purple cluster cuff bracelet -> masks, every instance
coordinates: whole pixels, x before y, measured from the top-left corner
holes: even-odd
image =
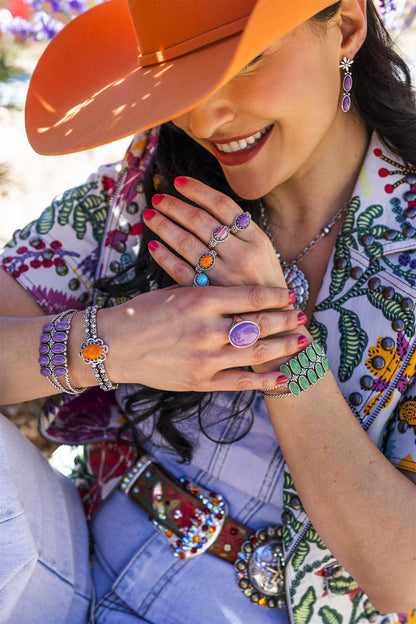
[[[80,394],[85,388],[74,388],[70,382],[68,374],[67,351],[67,343],[72,320],[76,310],[68,310],[58,314],[42,327],[42,333],[40,338],[39,355],[38,362],[40,366],[40,374],[48,379],[51,385],[57,390],[71,394]],[[65,377],[67,387],[65,387],[57,377]]]

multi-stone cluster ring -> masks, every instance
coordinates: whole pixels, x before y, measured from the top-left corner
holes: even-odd
[[[217,253],[213,248],[218,244],[224,242],[229,238],[230,233],[235,234],[239,231],[243,231],[249,227],[251,223],[251,214],[248,212],[242,212],[236,216],[231,226],[223,225],[216,226],[212,231],[210,240],[208,246],[210,251],[202,253],[199,257],[195,269],[196,273],[194,277],[193,284],[197,287],[209,285],[209,277],[204,273],[213,267]]]

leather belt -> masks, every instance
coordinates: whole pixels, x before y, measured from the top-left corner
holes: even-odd
[[[267,527],[256,532],[229,516],[227,503],[221,495],[206,490],[196,485],[186,478],[177,479],[165,471],[148,456],[143,455],[132,466],[124,476],[120,484],[120,490],[128,496],[149,515],[149,519],[154,525],[167,539],[172,547],[174,556],[180,559],[187,559],[206,552],[234,564],[236,570],[238,586],[253,603],[271,608],[282,607],[284,603],[284,560],[282,550],[282,526]]]

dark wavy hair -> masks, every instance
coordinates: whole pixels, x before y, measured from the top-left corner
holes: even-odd
[[[353,105],[369,131],[376,130],[384,143],[409,163],[416,163],[416,108],[410,73],[406,64],[393,48],[392,41],[377,13],[372,0],[367,0],[368,33],[365,41],[354,60],[353,72],[354,78]],[[197,178],[216,189],[230,196],[245,210],[251,211],[254,221],[258,220],[258,201],[244,200],[237,196],[228,184],[216,159],[204,149],[171,123],[161,125],[158,145],[152,161],[145,174],[144,189],[148,206],[152,206],[151,197],[156,192],[179,196],[172,183],[176,175],[185,175]],[[178,424],[193,416],[198,418],[200,429],[208,435],[205,429],[205,416],[212,399],[212,394],[189,392],[168,392],[146,387],[139,387],[129,397],[126,404],[128,421],[119,431],[119,440],[141,442],[137,427],[140,423],[149,418],[153,418],[153,430],[157,431],[168,446],[178,454],[182,461],[191,461],[193,447],[188,438],[179,429]],[[145,228],[142,245],[135,266],[135,277],[129,282],[120,284],[110,280],[102,280],[96,286],[110,296],[132,296],[149,291],[151,283],[161,288],[172,284],[172,280],[151,258],[147,250],[147,243],[156,236]],[[337,2],[314,16],[311,21],[321,28],[339,11],[342,2]],[[241,393],[238,408],[229,418],[241,417],[248,411],[254,398],[254,392]],[[154,184],[156,174],[162,183],[156,190]],[[248,431],[250,425],[240,434],[238,439]]]

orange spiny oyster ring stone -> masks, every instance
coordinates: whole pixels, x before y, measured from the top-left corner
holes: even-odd
[[[218,252],[211,250],[200,255],[197,262],[195,269],[196,272],[200,273],[207,270],[211,269],[215,262],[215,258]]]
[[[108,351],[108,346],[104,343],[102,339],[96,338],[90,338],[82,343],[80,349],[80,355],[85,363],[94,365],[104,361],[106,359],[106,355]]]

